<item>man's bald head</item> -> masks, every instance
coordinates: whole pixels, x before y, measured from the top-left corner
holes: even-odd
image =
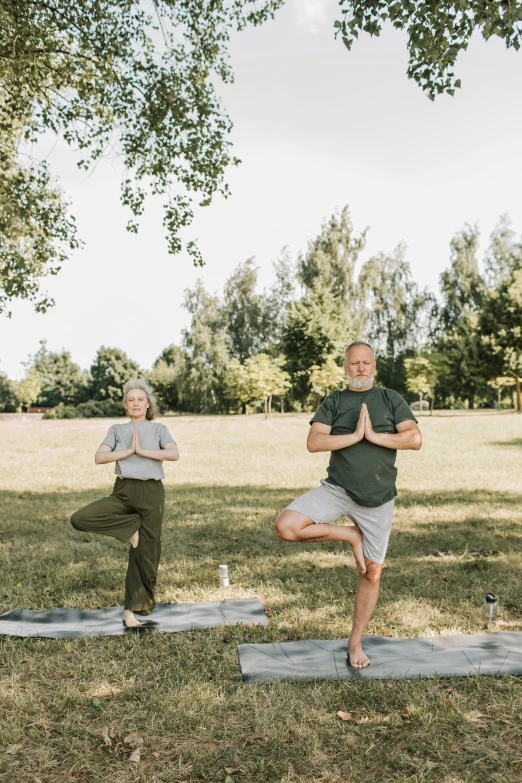
[[[364,341],[354,341],[346,348],[345,362],[344,369],[349,381],[349,388],[353,390],[360,391],[370,389],[373,385],[376,369],[376,363],[374,350],[370,344]]]
[[[375,352],[372,346],[368,342],[360,340],[356,340],[358,341],[354,341],[348,345],[345,351],[345,359],[348,359],[348,354],[353,347],[360,346],[364,346],[368,348],[372,353],[375,359]]]

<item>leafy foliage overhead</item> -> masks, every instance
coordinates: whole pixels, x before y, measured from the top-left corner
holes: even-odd
[[[453,71],[459,53],[466,49],[475,30],[480,31],[485,41],[494,36],[501,38],[508,48],[513,47],[518,51],[522,41],[522,2],[515,0],[503,0],[499,2],[488,0],[440,0],[436,2],[422,2],[416,0],[340,0],[343,18],[334,23],[347,49],[351,49],[354,41],[362,31],[378,37],[385,22],[389,19],[396,29],[405,30],[408,35],[409,62],[407,72],[409,78],[413,78],[432,100],[440,93],[453,94],[462,84]]]
[[[0,0],[0,179],[2,183],[0,223],[5,237],[1,245],[0,268],[8,267],[1,279],[7,297],[35,298],[35,279],[60,265],[65,257],[48,247],[53,225],[66,248],[76,243],[74,229],[57,203],[45,169],[33,161],[22,169],[17,161],[21,144],[35,141],[45,132],[57,134],[80,153],[79,166],[87,169],[103,157],[118,158],[123,165],[122,201],[133,213],[128,230],[137,231],[136,218],[142,214],[147,193],[162,196],[169,252],[176,253],[182,248],[179,230],[191,223],[193,198],[207,206],[216,192],[228,195],[223,172],[233,162],[227,137],[232,126],[215,92],[215,80],[233,81],[227,50],[231,30],[259,24],[271,16],[284,0],[157,0],[146,4],[124,0]],[[29,227],[37,225],[38,245],[21,235],[24,222]],[[186,245],[196,264],[202,264],[201,254],[193,240]],[[53,211],[45,221],[45,209],[39,209],[38,193]]]

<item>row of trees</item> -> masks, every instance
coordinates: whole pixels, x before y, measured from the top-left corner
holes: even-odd
[[[294,260],[285,249],[274,265],[273,285],[261,292],[258,287],[258,270],[252,258],[239,265],[226,282],[221,295],[208,293],[201,281],[185,293],[185,306],[191,319],[179,345],[170,344],[146,372],[119,349],[100,347],[89,373],[80,369],[67,351],[52,353],[44,343],[26,365],[26,378],[16,384],[3,377],[0,382],[0,405],[7,409],[36,403],[50,408],[80,406],[82,415],[115,414],[124,381],[130,376],[145,375],[154,385],[164,409],[201,413],[245,411],[259,406],[269,414],[273,397],[288,410],[311,409],[322,396],[345,383],[342,368],[345,345],[363,336],[375,346],[378,356],[378,383],[396,389],[408,399],[427,397],[439,407],[469,407],[501,405],[503,393],[514,385],[520,410],[520,377],[522,373],[522,243],[517,239],[506,216],[499,219],[480,264],[478,227],[466,225],[451,240],[449,268],[441,274],[439,295],[419,287],[412,277],[402,244],[391,253],[379,253],[360,266],[357,261],[365,245],[367,230],[356,233],[347,208],[329,218],[307,249]]]

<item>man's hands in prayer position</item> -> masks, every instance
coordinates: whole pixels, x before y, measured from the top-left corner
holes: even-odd
[[[409,420],[395,425],[397,433],[378,433],[374,431],[366,403],[363,403],[355,431],[345,435],[331,435],[331,426],[317,422],[313,422],[308,435],[307,446],[309,452],[323,452],[339,450],[356,444],[365,438],[370,442],[386,448],[408,450],[417,450],[421,448],[422,442],[422,437],[417,425],[414,421]]]

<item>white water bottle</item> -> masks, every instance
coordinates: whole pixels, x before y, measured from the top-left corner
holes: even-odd
[[[224,564],[219,565],[219,583],[221,587],[229,587],[229,582],[228,565]]]

